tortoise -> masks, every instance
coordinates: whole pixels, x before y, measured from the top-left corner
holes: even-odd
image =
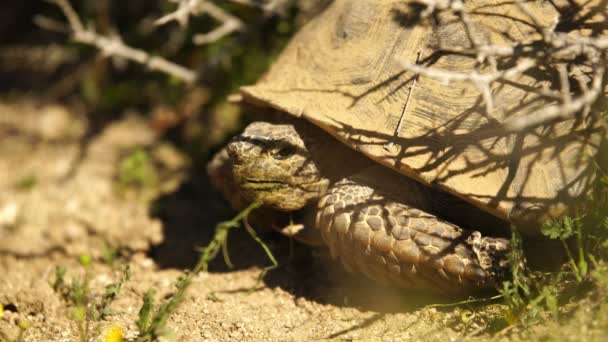
[[[528,72],[491,88],[495,103],[489,114],[479,90],[468,82],[453,82],[447,85],[439,80],[404,70],[405,63],[426,65],[446,70],[465,71],[474,69],[476,59],[461,55],[438,53],[440,47],[468,48],[472,45],[463,24],[448,15],[426,19],[421,15],[422,7],[398,0],[336,0],[298,32],[258,84],[241,88],[242,101],[268,113],[263,119],[252,123],[215,156],[207,168],[212,180],[237,209],[258,200],[270,211],[296,213],[298,221],[280,230],[310,245],[323,246],[348,269],[378,281],[406,288],[427,289],[450,293],[465,293],[493,287],[509,272],[509,225],[516,225],[525,237],[539,236],[540,221],[569,213],[578,199],[591,189],[595,175],[588,159],[596,154],[604,135],[602,125],[594,120],[565,119],[521,132],[501,130],[501,123],[510,118],[541,111],[550,101],[529,90],[551,81]],[[536,34],[528,18],[512,0],[487,1],[466,1],[474,36],[488,44],[509,44],[506,37],[523,40]],[[553,7],[532,1],[528,6],[545,23],[551,23],[558,15]]]

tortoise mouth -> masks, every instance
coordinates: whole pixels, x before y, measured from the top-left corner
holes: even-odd
[[[241,188],[254,191],[270,191],[278,189],[283,189],[289,187],[288,183],[283,181],[270,179],[262,179],[246,178],[241,183]]]
[[[273,179],[245,178],[240,181],[240,186],[245,199],[263,202],[264,206],[272,208],[281,211],[293,211],[302,209],[311,201],[317,200],[327,189],[327,181],[324,180],[311,182],[304,182],[294,185],[287,180]]]
[[[308,192],[318,192],[324,183],[322,180],[317,180],[309,182],[303,182],[297,185],[294,185],[288,182],[280,180],[272,179],[267,179],[245,178],[240,184],[243,189],[254,191],[270,191],[282,189],[292,188],[296,188],[303,191]]]

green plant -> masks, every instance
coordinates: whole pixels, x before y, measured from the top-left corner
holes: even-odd
[[[158,306],[153,314],[155,290],[151,289],[145,294],[136,324],[139,330],[139,334],[135,342],[155,341],[162,337],[166,339],[173,337],[173,332],[167,326],[167,322],[170,317],[178,308],[185,298],[186,292],[192,282],[193,277],[202,271],[207,271],[209,262],[215,258],[221,250],[227,266],[232,267],[228,252],[227,240],[229,231],[240,226],[240,222],[243,222],[246,229],[256,242],[260,244],[272,262],[271,266],[264,268],[260,276],[261,278],[269,270],[277,266],[276,260],[269,249],[248,224],[247,217],[252,211],[261,206],[259,202],[255,202],[239,213],[231,220],[219,223],[216,227],[214,237],[210,243],[205,247],[200,249],[200,254],[199,261],[193,269],[180,276],[175,283],[176,291],[168,300]]]
[[[150,156],[144,149],[136,149],[120,162],[118,169],[118,184],[120,189],[124,189],[128,187],[147,188],[155,186],[158,182],[158,177],[156,169]]]
[[[35,187],[38,182],[36,175],[32,174],[25,176],[21,178],[15,183],[15,187],[19,190],[24,191],[30,190]]]
[[[178,278],[175,283],[176,290],[170,298],[158,305],[154,310],[156,289],[149,289],[144,296],[136,324],[140,333],[134,341],[140,342],[149,341],[156,341],[161,337],[169,340],[173,340],[173,331],[166,325],[169,319],[176,311],[185,298],[186,292],[192,282],[194,276],[208,268],[208,263],[216,257],[220,250],[222,250],[226,263],[232,267],[227,250],[227,243],[228,233],[230,229],[239,227],[242,220],[246,229],[255,241],[259,243],[272,261],[272,265],[266,268],[261,272],[260,279],[269,270],[277,266],[277,261],[268,248],[249,225],[247,221],[247,216],[261,204],[253,203],[248,207],[239,213],[231,220],[219,223],[216,227],[216,231],[213,239],[206,247],[201,249],[199,261],[195,267]],[[123,269],[121,277],[114,283],[107,285],[103,294],[97,299],[91,294],[90,283],[93,261],[89,255],[83,255],[79,258],[79,262],[84,269],[84,274],[80,277],[74,277],[70,282],[66,282],[66,268],[58,265],[55,270],[55,279],[52,285],[53,289],[63,297],[71,307],[71,315],[78,325],[80,341],[90,341],[91,323],[105,319],[112,314],[110,307],[111,303],[116,299],[124,285],[130,278],[130,270],[127,264]],[[122,338],[122,334],[113,330],[106,333],[107,338],[117,339]],[[99,332],[98,325],[93,331]],[[114,262],[114,257],[110,258]],[[112,255],[116,254],[107,252]]]
[[[205,247],[199,250],[201,254],[200,260],[193,272],[197,273],[200,271],[207,271],[208,263],[215,258],[221,249],[226,264],[231,268],[234,268],[228,253],[228,233],[231,229],[240,227],[240,222],[246,220],[250,212],[261,206],[261,203],[255,202],[238,214],[233,219],[219,223],[216,227],[213,240]],[[262,242],[262,245],[267,253],[269,252],[267,248]],[[247,229],[250,234],[254,230]],[[256,240],[259,244],[262,241]],[[273,256],[270,260],[274,260]]]
[[[52,286],[55,291],[61,295],[71,307],[71,318],[77,323],[80,341],[90,341],[90,336],[91,324],[98,321],[105,319],[112,314],[110,307],[111,303],[117,298],[123,286],[130,278],[130,269],[127,264],[123,269],[121,275],[117,282],[107,285],[101,297],[97,299],[92,294],[90,287],[92,260],[90,256],[86,255],[82,255],[79,259],[80,264],[84,269],[84,274],[80,277],[74,277],[69,283],[65,281],[66,269],[62,266],[57,266],[55,272],[55,279]],[[98,332],[98,325],[93,330]]]
[[[578,282],[582,282],[588,271],[588,264],[586,260],[586,255],[583,242],[583,230],[582,217],[578,217],[574,218],[567,216],[560,219],[551,219],[546,221],[543,225],[541,230],[543,234],[551,239],[556,239],[560,240],[564,249],[567,254],[569,263],[572,268],[572,273]],[[576,243],[577,253],[576,257],[572,254],[567,240],[574,236]]]
[[[30,328],[30,324],[28,321],[24,320],[20,320],[17,325],[18,325],[19,331],[16,338],[12,339],[7,334],[0,330],[0,341],[15,342],[24,342],[25,340],[25,334],[26,330]],[[4,314],[4,309],[3,305],[0,304],[0,318],[1,320]]]
[[[108,243],[106,242],[105,246],[104,247],[102,258],[102,262],[110,266],[114,265],[115,261],[118,259],[119,255],[119,250],[113,247]]]
[[[16,340],[17,342],[21,342],[25,341],[25,334],[26,330],[30,328],[30,324],[28,321],[22,320],[18,323],[19,330],[20,328],[18,336]]]
[[[130,267],[126,265],[123,270],[122,275],[116,283],[112,283],[106,286],[103,294],[101,300],[95,310],[97,319],[104,319],[108,316],[112,314],[112,312],[109,308],[111,304],[117,297],[122,289],[124,284],[130,279],[131,275],[130,271]]]
[[[147,332],[151,321],[154,303],[154,298],[156,293],[156,289],[149,289],[144,296],[142,306],[139,311],[138,318],[136,324],[140,332]]]
[[[566,310],[559,304],[569,302],[576,297],[592,296],[604,301],[608,301],[608,270],[606,263],[608,252],[608,177],[599,169],[602,175],[594,192],[585,206],[572,216],[547,220],[543,225],[541,231],[547,238],[560,241],[567,258],[567,264],[557,272],[545,272],[531,271],[523,267],[524,263],[520,236],[514,231],[512,241],[513,249],[511,257],[512,279],[504,282],[499,290],[504,300],[503,318],[508,325],[527,325],[540,319],[551,318],[558,320]]]
[[[175,284],[176,290],[170,299],[158,306],[153,315],[152,310],[154,299],[155,290],[149,290],[144,297],[144,302],[139,312],[139,318],[136,324],[140,330],[135,342],[156,341],[160,337],[169,338],[173,335],[173,331],[167,327],[167,322],[171,315],[177,310],[179,306],[184,300],[187,288],[191,285],[192,277],[193,272],[188,272],[178,278]]]

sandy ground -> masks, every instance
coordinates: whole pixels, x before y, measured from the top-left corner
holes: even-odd
[[[25,331],[25,341],[78,341],[78,332],[70,305],[52,289],[57,265],[66,267],[68,280],[83,274],[83,267],[77,263],[80,255],[91,255],[94,260],[90,270],[93,295],[99,296],[106,285],[118,279],[122,265],[129,264],[132,275],[111,307],[113,314],[92,326],[101,330],[110,325],[120,326],[128,339],[137,336],[135,321],[145,293],[149,288],[157,288],[157,300],[168,297],[175,291],[174,282],[184,269],[192,267],[197,259],[196,249],[210,242],[215,224],[234,215],[209,185],[205,175],[188,171],[188,160],[169,144],[159,142],[142,118],[131,112],[88,138],[86,121],[59,105],[37,105],[16,101],[1,101],[0,106],[0,302],[4,307],[0,330],[9,337],[17,336],[19,321],[28,321],[31,327]],[[229,239],[229,249],[235,268],[230,270],[219,256],[209,269],[196,277],[183,304],[168,323],[178,341],[303,341],[316,340],[363,341],[456,340],[485,339],[501,340],[516,339],[601,341],[608,339],[606,312],[596,312],[592,299],[561,322],[547,322],[526,328],[503,327],[488,317],[500,317],[498,305],[489,306],[434,308],[429,304],[454,302],[459,299],[443,298],[380,287],[363,279],[347,275],[326,262],[323,255],[272,233],[261,234],[281,264],[258,282],[261,269],[270,264],[259,245],[242,230],[233,230]],[[119,163],[137,148],[144,148],[153,158],[160,180],[153,191],[134,192],[117,189],[117,172]],[[121,256],[111,266],[101,261],[108,246],[118,251]]]

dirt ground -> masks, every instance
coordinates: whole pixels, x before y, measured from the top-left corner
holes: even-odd
[[[79,335],[70,304],[52,289],[56,266],[65,266],[67,279],[82,275],[84,271],[77,259],[82,255],[92,255],[91,284],[93,295],[99,296],[106,285],[116,281],[124,264],[128,264],[133,274],[111,306],[112,314],[90,328],[102,331],[110,325],[119,326],[130,340],[137,335],[136,319],[144,295],[149,288],[157,289],[157,299],[167,298],[175,291],[174,283],[183,270],[194,266],[197,259],[196,248],[209,244],[216,223],[235,215],[209,185],[205,173],[189,171],[189,160],[170,144],[160,142],[138,113],[128,113],[92,135],[86,121],[61,105],[37,105],[17,100],[2,100],[0,104],[0,303],[4,308],[0,329],[8,338],[17,338],[19,322],[28,321],[30,326],[24,333],[25,341],[77,341]],[[227,268],[220,255],[211,265],[210,269],[195,278],[185,300],[168,324],[178,341],[298,341],[321,340],[355,341],[464,340],[564,340],[599,341],[608,339],[608,318],[596,310],[592,299],[559,323],[551,321],[524,328],[507,326],[489,329],[493,322],[483,317],[500,317],[498,305],[436,308],[428,305],[459,301],[454,298],[442,298],[377,286],[363,279],[347,275],[326,262],[323,255],[272,233],[261,234],[281,265],[258,281],[261,270],[270,264],[259,245],[239,228],[230,233],[229,248],[234,268]],[[136,192],[117,188],[117,170],[122,160],[139,147],[149,152],[158,171],[158,183],[153,190]],[[112,265],[102,262],[109,247],[121,256]]]

